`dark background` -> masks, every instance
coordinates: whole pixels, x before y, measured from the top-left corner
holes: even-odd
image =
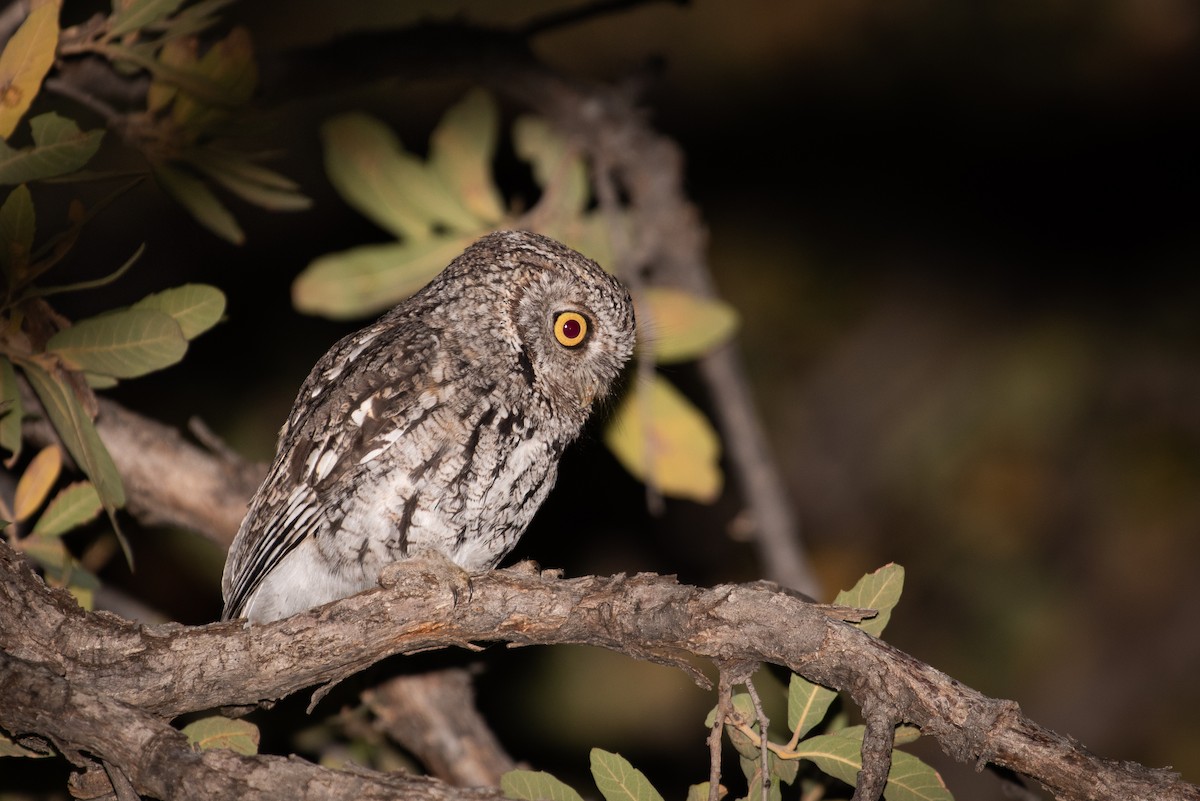
[[[714,280],[742,315],[741,344],[765,422],[827,596],[890,560],[907,567],[906,592],[886,635],[891,642],[985,693],[1017,700],[1028,715],[1105,756],[1175,768],[1200,781],[1199,596],[1192,589],[1200,559],[1200,349],[1196,164],[1200,9],[1188,0],[896,0],[892,2],[706,2],[648,5],[540,36],[537,54],[569,75],[614,80],[656,64],[645,102],[657,127],[678,141],[687,155],[688,188],[709,227]],[[324,181],[316,125],[332,112],[362,107],[388,120],[415,149],[465,83],[383,81],[364,75],[361,88],[276,108],[255,141],[283,153],[271,166],[300,180],[317,203],[310,212],[276,216],[230,201],[249,238],[240,249],[218,241],[147,183],[104,215],[64,270],[107,272],[146,240],[144,260],[111,292],[66,299],[62,311],[76,316],[190,279],[216,284],[229,295],[228,321],[196,342],[183,366],[121,386],[112,394],[136,409],[180,425],[196,414],[241,452],[265,460],[299,383],[323,349],[356,325],[301,318],[289,306],[288,283],[314,256],[387,237],[346,208]],[[622,752],[673,798],[706,775],[703,716],[715,701],[680,674],[606,653],[566,648],[488,652],[479,658],[481,702],[514,755],[586,788],[587,751],[592,745]],[[673,501],[659,519],[646,514],[642,489],[615,464],[593,431],[566,457],[559,486],[516,553],[576,574],[655,570],[705,584],[757,578],[753,548],[727,533],[742,504],[731,490],[711,509]],[[139,573],[111,575],[181,620],[200,623],[218,616],[221,553],[186,533],[135,532]],[[279,49],[324,41],[337,32],[408,23],[425,15],[415,4],[256,2],[230,12],[250,26],[265,65]],[[998,782],[921,744],[959,798],[999,799]],[[564,3],[453,4],[463,19],[507,26]],[[137,163],[109,143],[101,158]],[[671,378],[696,388],[688,367]]]

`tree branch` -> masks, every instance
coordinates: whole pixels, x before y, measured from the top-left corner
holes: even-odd
[[[419,564],[400,563],[384,575],[389,585],[265,626],[245,627],[240,624],[138,626],[110,615],[83,613],[65,593],[47,589],[8,547],[0,549],[0,650],[17,660],[9,674],[20,674],[24,663],[52,672],[90,703],[93,697],[162,718],[219,706],[253,704],[340,679],[390,655],[497,640],[517,644],[590,644],[685,670],[699,681],[706,681],[687,660],[690,654],[719,662],[766,662],[782,665],[817,683],[847,692],[862,708],[886,708],[936,739],[945,751],[959,760],[1000,765],[1036,779],[1061,799],[1200,799],[1200,790],[1171,772],[1105,760],[1023,716],[1015,703],[989,698],[845,622],[846,610],[812,603],[759,585],[726,585],[705,589],[678,584],[670,577],[648,575],[563,579],[512,569],[474,575],[469,600],[455,599]],[[48,736],[61,745],[93,747],[48,721],[65,715],[55,695],[50,713],[39,713],[48,697],[27,692],[14,676],[0,703],[0,724],[12,733]],[[123,753],[101,754],[137,780]]]
[[[419,801],[443,801],[450,799],[498,801],[504,796],[495,789],[464,790],[427,778],[367,771],[337,771],[321,767],[300,759],[266,755],[246,756],[224,749],[195,752],[181,732],[146,712],[89,689],[87,685],[59,676],[43,665],[25,661],[0,651],[0,689],[6,701],[0,702],[0,725],[10,732],[31,732],[53,741],[58,749],[80,765],[86,765],[85,753],[119,769],[139,794],[175,801],[209,801],[213,799],[325,801],[404,798]]]

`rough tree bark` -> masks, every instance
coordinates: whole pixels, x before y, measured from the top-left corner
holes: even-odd
[[[105,613],[85,613],[64,592],[50,590],[6,547],[0,549],[0,726],[14,735],[46,738],[63,754],[100,758],[124,774],[137,792],[162,797],[189,797],[177,788],[221,773],[223,779],[210,785],[207,798],[243,797],[261,771],[271,771],[286,788],[318,781],[336,798],[353,791],[383,798],[392,779],[367,771],[314,773],[313,765],[276,758],[186,754],[186,745],[164,721],[187,712],[277,699],[309,687],[329,685],[390,655],[485,642],[594,645],[685,670],[700,682],[706,680],[687,659],[693,654],[723,666],[765,662],[782,665],[818,683],[847,692],[873,720],[913,723],[959,760],[1000,765],[1037,780],[1062,799],[1200,799],[1200,790],[1170,772],[1106,760],[1024,717],[1015,703],[989,698],[845,622],[854,611],[817,604],[759,585],[726,585],[707,589],[682,585],[669,577],[649,575],[565,579],[511,568],[472,576],[469,594],[448,592],[444,576],[421,562],[388,570],[382,587],[270,625],[247,628],[237,622],[194,627],[176,625],[141,626]],[[445,797],[446,785],[418,782],[396,793],[408,797]]]

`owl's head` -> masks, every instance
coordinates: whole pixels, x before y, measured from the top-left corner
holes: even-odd
[[[471,246],[464,256],[477,249],[487,256],[487,278],[503,308],[498,332],[508,346],[513,368],[555,415],[583,421],[594,401],[607,395],[632,354],[636,337],[634,309],[629,293],[621,283],[592,260],[550,238],[524,231],[504,231],[490,234]]]

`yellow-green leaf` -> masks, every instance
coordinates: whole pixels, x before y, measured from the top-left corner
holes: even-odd
[[[246,721],[226,718],[221,716],[209,716],[195,721],[185,726],[182,730],[195,750],[228,749],[244,755],[253,755],[257,753],[260,735],[256,726]]]
[[[0,356],[0,402],[4,407],[4,411],[0,412],[0,447],[10,452],[10,457],[4,461],[5,467],[12,468],[21,452],[22,438],[22,423],[24,412],[13,366],[9,359]]]
[[[904,567],[891,562],[874,572],[862,577],[853,588],[839,592],[833,602],[840,605],[877,610],[878,616],[856,623],[860,628],[874,636],[880,636],[901,596],[904,579]]]
[[[15,492],[13,510],[16,522],[22,522],[31,516],[46,500],[61,471],[62,455],[57,445],[48,445],[33,457],[17,484]]]
[[[233,216],[203,181],[186,172],[164,164],[155,165],[153,172],[160,186],[186,209],[197,221],[222,238],[238,246],[244,242],[244,234]]]
[[[413,239],[425,238],[430,235],[432,216],[419,203],[415,203],[409,190],[402,185],[407,177],[422,170],[422,165],[405,152],[397,136],[379,120],[363,113],[351,113],[337,116],[325,122],[321,128],[326,172],[333,186],[348,204],[380,226],[396,236]]]
[[[147,26],[172,14],[181,4],[183,0],[130,0],[130,2],[114,3],[114,12],[109,19],[109,36],[118,37]]]
[[[517,155],[530,164],[535,180],[545,193],[539,205],[550,205],[552,218],[569,219],[580,216],[586,206],[590,197],[587,169],[577,149],[570,147],[558,131],[541,117],[521,116],[513,124],[513,146]]]
[[[598,788],[607,801],[663,801],[662,797],[643,774],[618,754],[608,752],[594,747],[591,752],[591,772]]]
[[[204,151],[197,151],[186,156],[187,161],[232,193],[248,202],[270,211],[299,211],[311,207],[312,200],[296,190],[293,182],[269,170],[231,156],[220,159],[207,159],[199,156]]]
[[[698,358],[730,338],[737,327],[738,317],[732,306],[720,300],[701,297],[686,291],[672,288],[649,288],[643,294],[638,312],[639,325],[645,324],[645,339],[651,347],[656,361],[665,364]]]
[[[205,284],[186,284],[149,295],[133,304],[131,310],[146,309],[155,310],[168,314],[178,325],[185,339],[190,340],[205,332],[221,320],[226,306],[226,298],[219,289]]]
[[[9,139],[21,118],[29,108],[40,89],[43,80],[53,63],[59,33],[57,4],[48,3],[32,10],[8,41],[0,55],[0,138]]]
[[[0,209],[0,270],[9,278],[11,286],[14,276],[20,276],[29,265],[35,233],[35,213],[29,189],[26,185],[20,184],[8,195]]]
[[[36,363],[28,360],[21,360],[20,365],[52,424],[72,457],[96,487],[102,501],[110,512],[125,505],[125,496],[119,475],[90,418],[69,386]]]
[[[92,521],[103,511],[103,505],[95,488],[90,482],[83,481],[70,484],[58,493],[39,517],[31,532],[32,537],[57,537],[69,531]]]
[[[430,164],[435,173],[468,210],[483,223],[490,226],[498,223],[504,216],[503,202],[493,180],[491,164],[495,151],[498,132],[498,112],[494,98],[484,90],[475,89],[445,113],[430,137]]]
[[[789,729],[799,733],[795,736],[802,737],[823,720],[837,695],[835,691],[815,684],[793,673],[789,685],[787,715]]]
[[[195,37],[179,36],[166,42],[160,51],[158,57],[160,63],[172,68],[184,71],[193,66],[197,60],[197,49],[198,41]],[[167,81],[152,80],[147,92],[147,110],[153,112],[165,108],[178,94],[178,85]]]
[[[58,357],[70,368],[118,378],[133,378],[174,364],[181,360],[188,347],[179,323],[169,313],[151,308],[131,309],[107,313],[80,321],[56,334],[47,342],[46,349]]]
[[[803,742],[797,752],[799,758],[811,760],[823,771],[848,784],[854,785],[861,766],[861,751],[864,726],[852,726],[830,735],[817,736]],[[953,801],[953,797],[936,771],[910,754],[895,749],[892,753],[892,764],[884,791],[886,801]]]
[[[55,576],[61,576],[67,569],[72,559],[61,539],[56,537],[34,537],[30,536],[17,541],[17,546],[22,553],[46,570],[48,575]]]
[[[247,29],[239,26],[232,29],[226,37],[212,45],[188,70],[193,78],[210,87],[217,94],[216,102],[208,95],[195,96],[182,84],[172,109],[172,119],[177,125],[198,130],[205,130],[228,117],[228,108],[244,105],[253,94],[258,78],[251,37]]]
[[[30,122],[34,145],[16,150],[0,140],[0,185],[13,185],[72,172],[83,167],[97,151],[103,137],[103,130],[82,132],[74,121],[50,111],[33,118]]]
[[[361,113],[351,113],[332,118],[322,126],[326,171],[334,187],[350,205],[386,230],[405,238],[422,239],[431,236],[433,226],[441,224],[455,231],[481,233],[488,227],[466,210],[425,163],[405,150],[393,132],[379,120]]]
[[[471,237],[438,238],[419,241],[364,246],[316,258],[297,278],[292,285],[292,301],[298,311],[338,319],[360,317],[386,309],[417,291],[436,275],[472,241]]]
[[[722,487],[722,476],[719,466],[720,444],[718,435],[702,412],[661,376],[656,375],[644,385],[639,383],[622,400],[604,435],[605,442],[625,468],[638,479],[657,487],[665,494],[710,503],[716,499]]]
[[[512,770],[501,776],[500,785],[505,797],[522,801],[583,801],[582,796],[571,787],[545,771]]]
[[[706,781],[702,783],[691,785],[688,790],[686,801],[708,801],[709,797],[709,793],[710,783]],[[729,791],[722,785],[718,785],[718,799],[724,798]]]

